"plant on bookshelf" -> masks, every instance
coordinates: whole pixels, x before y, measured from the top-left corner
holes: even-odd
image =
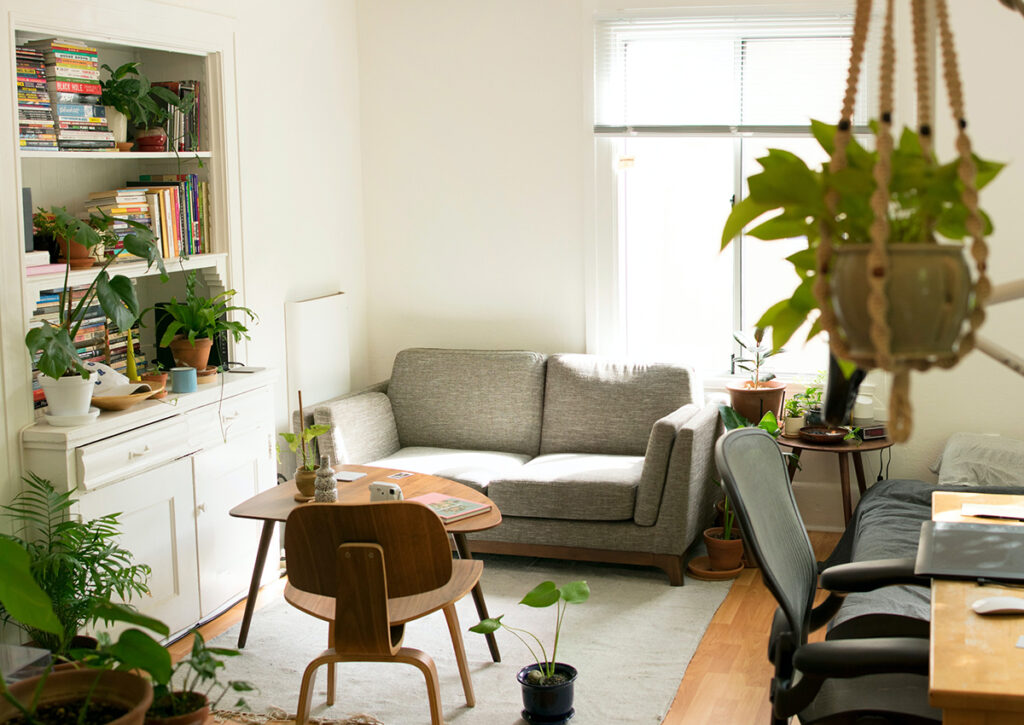
[[[32,355],[38,354],[37,367],[44,377],[41,381],[52,415],[83,415],[88,412],[92,389],[90,375],[76,349],[75,341],[86,315],[96,303],[121,332],[129,329],[140,317],[139,303],[131,280],[121,275],[110,276],[107,270],[115,257],[108,257],[81,296],[72,294],[70,276],[71,262],[66,262],[63,288],[59,295],[55,325],[46,320],[29,330],[24,342]],[[51,230],[58,239],[78,243],[91,250],[104,242],[100,233],[87,222],[74,217],[63,207],[51,207]],[[167,278],[162,258],[153,240],[153,233],[144,225],[129,221],[135,232],[125,236],[122,242],[127,251],[159,269],[163,280]]]
[[[196,99],[194,93],[180,97],[166,87],[153,83],[139,70],[140,62],[128,62],[115,69],[104,63],[101,67],[110,74],[109,78],[101,81],[101,103],[122,113],[136,128],[135,137],[139,151],[167,151],[167,132],[164,126],[175,110],[187,115],[195,105]]]
[[[186,296],[182,304],[173,296],[170,302],[163,305],[162,309],[170,320],[159,343],[159,347],[170,347],[176,365],[192,367],[202,370],[206,368],[214,335],[220,332],[231,334],[237,343],[243,337],[250,339],[247,327],[240,321],[226,319],[229,312],[239,312],[254,321],[259,318],[248,308],[228,304],[237,291],[231,289],[210,298],[196,293],[196,271],[191,269],[186,278]]]

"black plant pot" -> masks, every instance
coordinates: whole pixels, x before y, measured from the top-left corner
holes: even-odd
[[[517,678],[521,685],[524,708],[522,718],[531,725],[557,725],[568,722],[575,714],[573,707],[574,683],[577,677],[577,670],[572,666],[555,662],[555,672],[567,676],[567,682],[553,685],[539,685],[529,684],[526,680],[527,675],[532,671],[539,669],[537,664],[530,665],[521,669],[517,674]]]

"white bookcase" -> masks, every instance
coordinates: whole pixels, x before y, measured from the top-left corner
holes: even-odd
[[[272,373],[224,375],[224,383],[167,403],[148,402],[122,413],[103,413],[94,424],[61,430],[34,422],[31,399],[31,360],[23,342],[39,291],[63,286],[63,274],[29,277],[23,273],[24,227],[21,188],[31,187],[33,208],[63,206],[73,213],[83,212],[88,192],[117,188],[142,174],[196,173],[209,187],[211,253],[166,263],[172,280],[165,284],[142,263],[113,266],[111,271],[134,279],[142,308],[184,293],[184,274],[194,268],[208,291],[238,290],[233,304],[246,305],[241,263],[243,253],[234,69],[235,19],[192,3],[49,0],[13,0],[5,5],[7,30],[0,43],[9,61],[3,82],[13,110],[0,123],[0,209],[0,397],[6,402],[1,413],[0,503],[7,503],[18,489],[21,472],[32,471],[62,486],[79,487],[79,511],[87,516],[123,511],[123,539],[139,560],[153,567],[153,595],[140,608],[166,620],[176,632],[208,617],[245,593],[259,532],[227,517],[229,507],[275,483]],[[141,69],[151,80],[201,80],[202,145],[199,152],[138,153],[22,151],[18,144],[15,46],[28,40],[52,37],[81,40],[98,49],[100,63],[115,67],[127,61],[141,61]],[[72,284],[87,284],[96,273],[96,269],[72,272]],[[152,317],[141,341],[149,354],[154,348]],[[245,341],[230,345],[230,359],[246,359]]]

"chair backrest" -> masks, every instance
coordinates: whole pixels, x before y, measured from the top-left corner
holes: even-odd
[[[813,550],[796,504],[783,455],[773,438],[766,432],[757,428],[742,428],[727,432],[716,443],[716,463],[741,526],[745,544],[751,548],[762,569],[762,575],[766,585],[776,599],[788,622],[794,648],[806,643],[809,626],[809,618],[817,583],[817,568]]]
[[[307,503],[290,512],[284,532],[289,581],[292,586],[309,593],[332,597],[339,596],[338,576],[336,565],[339,547],[346,544],[363,543],[379,545],[383,553],[388,598],[401,597],[433,590],[447,583],[452,576],[452,554],[448,536],[441,521],[435,513],[417,502],[396,501],[368,504],[348,505]]]

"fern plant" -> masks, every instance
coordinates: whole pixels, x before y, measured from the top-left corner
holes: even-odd
[[[149,591],[147,583],[151,568],[143,564],[134,564],[132,554],[118,544],[118,514],[111,514],[83,522],[72,513],[74,491],[57,492],[50,481],[29,473],[24,480],[27,486],[9,505],[0,507],[6,517],[14,523],[14,534],[1,536],[18,544],[29,556],[32,576],[51,601],[62,628],[59,635],[42,630],[19,620],[0,602],[0,619],[18,625],[38,644],[59,656],[67,657],[72,640],[85,625],[96,620],[94,609],[97,603],[115,597],[125,601]]]
[[[237,343],[243,336],[249,340],[248,329],[240,322],[226,319],[227,313],[234,311],[241,312],[251,320],[257,320],[256,314],[246,307],[228,305],[228,301],[236,294],[236,290],[228,290],[212,298],[202,296],[196,293],[196,270],[191,270],[186,277],[186,293],[184,303],[178,302],[174,296],[163,308],[170,321],[159,343],[159,347],[167,347],[176,335],[183,335],[194,345],[196,338],[211,338],[217,333],[223,331],[232,335]]]

